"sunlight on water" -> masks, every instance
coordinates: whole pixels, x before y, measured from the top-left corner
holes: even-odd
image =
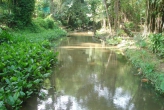
[[[119,107],[125,110],[128,108],[129,109],[127,110],[133,110],[133,108],[134,104],[129,101],[132,99],[130,98],[132,98],[130,93],[126,92],[124,92],[124,90],[120,87],[115,89],[117,90],[116,91],[114,96],[114,100],[113,100],[115,105],[118,107]],[[127,107],[129,106],[129,105],[127,104],[131,103],[130,105],[130,108]]]

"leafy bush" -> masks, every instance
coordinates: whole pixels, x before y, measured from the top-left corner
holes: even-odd
[[[116,32],[117,36],[121,36],[125,34],[124,30],[120,29],[116,29],[118,30]]]
[[[153,52],[153,53],[157,53],[157,55],[161,56],[159,57],[164,57],[164,36],[163,38],[162,33],[157,33],[159,34],[151,34],[149,37],[151,41],[151,48]]]
[[[51,29],[55,28],[55,26],[53,18],[52,18],[48,16],[49,17],[45,18],[45,20],[47,24],[49,29]]]
[[[133,30],[135,26],[133,22],[126,22],[125,25],[125,27],[131,30]]]
[[[11,10],[13,14],[13,20],[15,25],[16,23],[15,27],[16,25],[19,29],[23,29],[22,28],[29,25],[30,24],[31,24],[33,12],[35,7],[35,0],[27,0],[29,1],[25,0],[18,0],[16,4],[12,4],[14,5],[10,8],[12,8]]]
[[[145,40],[141,35],[137,35],[133,38],[137,41],[136,44],[136,45],[140,47],[140,48],[144,48],[148,46],[148,43],[146,42],[146,38]]]
[[[0,28],[0,44],[4,42],[9,42],[11,39],[11,35],[6,31],[2,31]]]
[[[164,40],[162,37],[162,36],[161,32],[160,34],[152,34],[149,36],[151,40],[152,45],[152,49],[154,53],[157,53],[159,50]]]
[[[53,19],[53,17],[52,19],[49,15],[48,17],[44,19],[40,17],[33,19],[32,24],[32,25],[33,26],[29,27],[32,31],[33,32],[40,32],[46,29],[51,29],[58,28],[57,22],[56,24]]]
[[[48,29],[48,26],[46,21],[42,18],[38,17],[39,18],[35,18],[33,21],[35,25],[36,24],[42,27],[43,28]]]
[[[122,38],[120,37],[113,37],[109,39],[108,38],[107,43],[110,45],[115,45],[119,44],[122,40]]]

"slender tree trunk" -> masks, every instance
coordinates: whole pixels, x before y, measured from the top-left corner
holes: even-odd
[[[103,19],[102,22],[102,26],[105,30],[106,28],[106,19]]]
[[[50,12],[53,16],[54,14],[54,0],[50,0]]]
[[[114,25],[115,31],[117,29],[120,23],[119,18],[119,11],[120,5],[119,7],[120,0],[115,0],[114,7],[115,16],[114,19]]]
[[[93,34],[95,37],[96,33],[96,27],[95,20],[95,16],[93,19]]]
[[[159,8],[159,15],[158,13],[159,17],[159,24],[158,22],[159,25],[159,29],[158,27],[159,33],[162,33],[164,30],[164,0],[163,0],[160,7]],[[161,14],[161,18],[160,16]]]
[[[112,31],[111,26],[109,13],[108,13],[107,0],[104,0],[104,4],[106,12],[108,24],[109,28],[109,32],[111,33]]]
[[[146,14],[145,19],[146,19],[144,23],[144,30],[142,36],[147,36],[150,32],[150,12],[149,14],[150,6],[149,8],[150,4],[149,6],[150,3],[149,2],[151,1],[147,0],[146,1]]]
[[[160,28],[161,26],[160,31],[161,32],[163,32],[164,30],[164,5],[163,8],[163,13],[162,18],[162,22]]]

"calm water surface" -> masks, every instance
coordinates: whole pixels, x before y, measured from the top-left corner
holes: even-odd
[[[156,94],[153,89],[146,84],[141,83],[138,76],[132,75],[138,72],[128,63],[125,57],[118,52],[111,51],[110,47],[105,47],[104,44],[97,41],[91,37],[83,36],[76,36],[67,37],[61,44],[57,50],[59,51],[59,59],[60,65],[58,69],[55,69],[54,73],[50,79],[46,79],[40,94],[45,94],[46,98],[42,100],[38,97],[33,97],[27,101],[27,103],[23,106],[22,110],[164,110],[164,106],[163,105],[164,99]]]

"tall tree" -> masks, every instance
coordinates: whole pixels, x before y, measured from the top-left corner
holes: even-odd
[[[14,21],[12,22],[15,22],[17,26],[26,26],[30,24],[32,20],[32,17],[35,5],[35,0],[13,0],[12,7],[13,7],[12,9],[14,17]]]

